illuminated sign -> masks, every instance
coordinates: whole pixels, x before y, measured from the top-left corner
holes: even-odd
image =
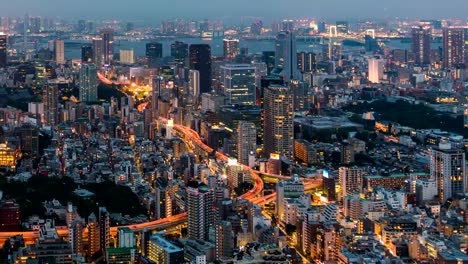
[[[270,159],[277,160],[281,159],[280,158],[280,155],[276,153],[271,153],[270,155]]]

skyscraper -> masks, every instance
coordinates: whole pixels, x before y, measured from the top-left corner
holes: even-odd
[[[99,210],[99,222],[100,248],[104,255],[107,248],[109,248],[110,244],[110,221],[109,214],[106,208],[104,207],[100,207]]]
[[[101,38],[93,38],[92,42],[93,60],[92,60],[94,64],[98,67],[101,67],[104,59],[103,46],[103,39]]]
[[[155,183],[155,220],[160,219],[171,216],[172,214],[172,201],[170,195],[170,187],[167,179],[163,177],[157,177]]]
[[[385,60],[381,59],[373,58],[369,58],[368,61],[368,80],[373,83],[379,83],[383,78],[384,72],[384,68]]]
[[[114,30],[111,28],[106,28],[101,30],[100,35],[101,33],[102,42],[103,40],[102,45],[103,63],[108,65],[112,63],[113,58],[114,54]]]
[[[430,64],[430,40],[431,36],[429,30],[422,28],[424,27],[421,27],[417,28],[413,28],[412,33],[412,46],[411,44],[412,51],[415,55],[415,63],[418,65],[426,65]]]
[[[209,189],[205,184],[197,188],[193,188],[191,187],[187,188],[188,233],[188,237],[193,239],[208,240],[209,227],[214,225],[214,213],[213,209],[214,203],[214,195],[213,191]]]
[[[454,67],[458,64],[464,63],[466,54],[465,53],[465,28],[444,28],[443,33],[443,53],[444,51],[443,66],[446,68],[450,68]]]
[[[296,41],[295,36],[292,32],[279,32],[276,38],[275,45],[275,67],[282,70],[282,74],[286,81],[293,79],[298,79],[299,77],[298,71],[297,62]]]
[[[431,179],[435,180],[437,184],[437,191],[440,201],[445,201],[450,198],[456,198],[458,194],[466,192],[467,181],[466,176],[465,155],[464,150],[452,148],[450,143],[440,143],[438,147],[432,148],[430,154],[430,171]]]
[[[120,63],[125,64],[131,64],[135,63],[134,49],[129,49],[127,50],[120,50],[120,57],[119,59]]]
[[[225,94],[228,96],[230,104],[250,105],[254,105],[256,101],[256,68],[248,64],[226,64],[225,66],[221,66],[222,76],[221,80],[223,85]]]
[[[171,56],[174,57],[174,61],[177,63],[182,63],[184,64],[186,59],[188,56],[188,44],[185,43],[180,41],[175,41],[175,42],[171,44]]]
[[[298,59],[297,57],[298,68],[302,73],[311,72],[315,71],[317,68],[317,58],[315,53],[311,52],[306,52],[302,51],[304,52],[299,52],[297,55]]]
[[[4,34],[0,33],[0,68],[5,68],[7,64],[7,42],[8,36]]]
[[[98,100],[97,91],[97,68],[93,63],[88,64],[82,63],[80,69],[79,81],[80,85],[79,94],[79,98],[81,102],[94,102]]]
[[[275,52],[273,51],[263,51],[262,54],[262,61],[266,64],[267,68],[267,73],[270,74],[271,72],[275,67]]]
[[[221,221],[220,223],[216,225],[215,235],[216,239],[215,251],[216,259],[220,259],[222,257],[232,257],[234,246],[234,238],[233,233],[232,226],[231,222],[227,221]]]
[[[44,114],[45,123],[49,126],[55,126],[58,122],[58,84],[48,82],[43,91]]]
[[[199,71],[195,70],[189,70],[189,87],[188,92],[195,97],[199,97],[200,95],[200,75]]]
[[[58,64],[63,64],[65,63],[64,42],[63,40],[54,40],[54,46],[55,62]]]
[[[81,48],[81,59],[82,63],[89,63],[93,61],[93,51],[92,46],[88,45],[83,45]]]
[[[223,54],[225,59],[230,60],[236,58],[239,54],[239,41],[240,40],[236,39],[227,38],[223,40]]]
[[[237,129],[237,145],[238,163],[245,165],[249,165],[249,157],[251,153],[255,153],[257,147],[256,143],[257,135],[257,130],[254,123],[246,121],[239,121]]]
[[[288,87],[277,85],[271,85],[264,90],[264,132],[263,136],[264,142],[264,153],[266,157],[270,157],[271,154],[276,154],[283,155],[290,159],[293,154],[293,119],[294,115],[293,108],[294,104],[293,99],[293,95]]]
[[[147,43],[146,46],[146,55],[147,63],[148,67],[157,67],[157,64],[159,60],[163,57],[163,47],[162,43],[159,43],[153,42],[151,43]]]
[[[211,70],[211,47],[207,44],[192,44],[190,46],[189,55],[190,69],[194,70],[198,70],[200,75],[200,93],[207,93],[211,92],[211,83],[212,79],[211,74],[212,76]]]
[[[97,220],[96,216],[94,213],[90,213],[92,214],[88,217],[88,231],[89,251],[89,255],[92,255],[100,251],[101,248],[100,243],[100,233],[99,224]]]
[[[82,220],[75,219],[71,224],[69,228],[69,238],[71,246],[72,252],[74,254],[80,255],[84,255],[83,252],[83,224]]]

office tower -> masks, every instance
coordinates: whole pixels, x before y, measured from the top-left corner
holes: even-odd
[[[169,217],[172,215],[172,200],[170,196],[170,188],[169,183],[167,179],[163,177],[157,177],[155,181],[155,220],[164,218]]]
[[[301,73],[314,72],[317,68],[317,57],[315,53],[311,52],[306,52],[302,51],[304,52],[299,52],[297,55],[298,59],[297,57],[298,68]]]
[[[79,94],[79,98],[81,102],[95,102],[98,100],[97,91],[97,69],[95,65],[91,63],[92,64],[81,64],[80,69],[79,81],[80,85]]]
[[[54,40],[54,46],[55,62],[58,64],[63,64],[65,63],[64,46],[64,41],[62,40]]]
[[[450,68],[454,67],[458,64],[461,64],[465,62],[465,44],[466,33],[464,28],[443,28],[443,53],[444,51],[443,66],[446,68]]]
[[[439,146],[431,149],[430,156],[430,173],[431,179],[436,181],[437,185],[437,191],[440,201],[445,201],[451,198],[456,198],[460,194],[466,192],[466,185],[467,187],[466,176],[465,155],[464,150],[452,148],[450,143],[439,143]]]
[[[83,248],[83,224],[82,220],[75,219],[71,224],[69,228],[69,240],[71,245],[72,253],[78,255],[84,255]]]
[[[347,34],[349,31],[349,25],[347,21],[337,21],[336,23],[336,27],[337,33],[342,34]]]
[[[175,264],[184,263],[184,250],[173,244],[164,238],[157,235],[155,235],[150,238],[149,245],[148,259],[149,259],[155,263],[162,264]]]
[[[368,35],[366,35],[365,38],[365,48],[366,52],[370,52],[374,53],[379,50],[379,46],[377,41],[374,36]]]
[[[98,67],[101,67],[103,63],[104,59],[103,46],[103,39],[101,38],[93,38],[92,42],[93,60],[92,60],[94,64]]]
[[[91,214],[88,218],[88,233],[89,251],[89,255],[94,255],[94,254],[99,252],[101,248],[100,241],[100,233],[99,224],[95,214],[91,212]]]
[[[57,125],[58,121],[58,85],[54,83],[48,83],[43,89],[44,116],[45,122],[45,124],[49,126],[53,126]]]
[[[298,175],[294,174],[290,180],[286,180],[278,182],[276,186],[276,215],[279,219],[279,221],[283,224],[285,219],[284,214],[284,199],[289,198],[297,198],[304,194],[304,185],[299,179]]]
[[[195,70],[189,70],[189,94],[195,97],[199,97],[200,95],[200,75],[199,71]]]
[[[19,134],[21,146],[21,150],[24,155],[25,153],[29,154],[29,156],[33,157],[37,157],[39,154],[39,132],[38,128],[30,124],[26,123],[19,128]]]
[[[275,45],[275,67],[282,70],[282,74],[286,81],[290,81],[292,79],[298,79],[299,77],[297,66],[297,61],[296,42],[295,35],[291,32],[279,32],[276,38]]]
[[[226,64],[225,66],[221,66],[222,76],[221,80],[224,88],[224,93],[228,96],[230,105],[231,104],[250,105],[254,105],[256,101],[256,68],[248,64]]]
[[[239,40],[237,39],[229,39],[229,38],[223,40],[223,51],[224,59],[229,60],[236,58],[239,54]]]
[[[146,55],[147,63],[148,67],[157,67],[158,63],[161,59],[163,56],[163,47],[162,43],[159,43],[153,42],[151,43],[147,43],[146,46]]]
[[[93,51],[92,46],[88,45],[83,45],[81,48],[81,62],[84,63],[89,63],[93,61]]]
[[[215,236],[215,242],[216,240],[215,249],[215,253],[216,259],[221,259],[219,258],[226,257],[231,258],[233,254],[234,242],[234,238],[233,233],[232,226],[231,222],[227,221],[221,221],[220,223],[216,225]]]
[[[429,65],[430,63],[430,51],[431,53],[430,44],[430,40],[431,38],[430,31],[421,27],[417,28],[413,28],[412,33],[412,42],[411,49],[414,54],[415,58],[415,64],[418,65]]]
[[[268,76],[271,72],[275,67],[275,52],[273,51],[263,51],[262,54],[262,61],[266,64],[267,68],[267,70]]]
[[[0,68],[5,68],[7,64],[7,44],[8,36],[4,34],[0,33]]]
[[[237,129],[237,145],[238,163],[245,165],[249,165],[249,156],[253,153],[255,154],[257,146],[256,144],[257,134],[257,130],[254,123],[246,121],[239,121]]]
[[[114,30],[111,28],[106,28],[101,30],[100,34],[103,42],[102,44],[103,64],[110,65],[112,62],[114,54]]]
[[[214,224],[214,212],[213,208],[214,204],[214,195],[213,191],[209,189],[206,185],[202,185],[196,189],[191,187],[187,188],[187,199],[188,227],[188,237],[193,239],[208,240],[209,231],[209,227]]]
[[[254,68],[255,66],[255,76],[256,96],[259,90],[261,86],[261,80],[268,75],[267,70],[268,72],[266,64],[263,62],[256,62],[251,64]],[[258,101],[258,98],[255,99]]]
[[[381,59],[373,58],[369,58],[368,61],[368,80],[373,83],[378,83],[383,79],[384,75],[384,68],[385,60]]]
[[[294,104],[293,99],[293,95],[288,87],[277,85],[271,85],[264,90],[264,136],[263,134],[264,141],[264,155],[269,158],[271,154],[276,154],[283,155],[290,159],[293,155],[293,119],[294,115],[293,108]]]
[[[130,50],[120,50],[120,55],[119,53],[120,58],[119,58],[121,63],[124,64],[133,64],[135,63],[134,50],[132,49],[128,49]]]
[[[135,234],[130,228],[126,227],[120,227],[117,229],[118,235],[118,247],[121,248],[131,248],[136,246],[136,239]]]
[[[308,82],[296,80],[292,80],[288,85],[290,90],[293,95],[293,99],[294,105],[293,107],[294,111],[306,111],[310,109],[309,105],[310,105],[311,92],[310,91],[310,86]]]
[[[180,63],[185,64],[185,62],[188,56],[188,44],[185,43],[180,41],[175,41],[175,42],[171,44],[171,56],[174,57],[174,61],[177,63]]]
[[[77,27],[77,32],[82,33],[86,31],[86,21],[84,20],[78,20]]]
[[[357,167],[340,167],[339,170],[339,182],[341,187],[342,193],[342,198],[355,193],[360,193],[362,189],[363,177],[365,173],[366,172],[362,169]]]
[[[211,83],[212,79],[211,74],[212,76],[211,70],[212,72],[211,65],[211,49],[210,45],[206,44],[191,44],[189,51],[189,57],[190,69],[194,70],[198,70],[200,75],[200,93],[207,93],[211,92]]]
[[[99,241],[101,251],[105,254],[105,250],[110,247],[110,221],[109,214],[106,208],[104,207],[100,207],[99,210],[99,233],[100,243]]]

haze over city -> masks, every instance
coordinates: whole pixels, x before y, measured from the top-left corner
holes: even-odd
[[[1,0],[4,4],[0,11],[0,15],[9,15],[20,16],[27,12],[36,15],[76,19],[82,18],[87,19],[103,18],[108,19],[131,19],[148,22],[158,22],[163,19],[178,18],[190,18],[194,19],[211,18],[225,18],[236,21],[242,16],[249,16],[262,17],[267,20],[276,20],[284,18],[317,17],[324,19],[336,19],[340,18],[351,19],[382,19],[392,17],[405,17],[426,19],[441,18],[467,18],[468,4],[466,0],[451,0],[447,1],[433,0],[396,0],[392,1],[368,0],[356,0],[352,1],[344,0],[256,0],[252,1],[246,0],[231,1],[225,0],[205,0],[201,1],[187,0],[158,1],[150,0],[136,0],[132,1],[122,0],[82,0],[78,1],[66,0],[21,0],[15,1]]]

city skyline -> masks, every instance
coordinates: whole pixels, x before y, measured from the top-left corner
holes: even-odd
[[[327,1],[323,0],[311,1],[302,0],[286,1],[277,0],[269,1],[261,0],[255,3],[245,0],[237,1],[235,5],[226,8],[227,1],[204,0],[203,9],[199,9],[200,4],[194,1],[184,0],[177,0],[163,4],[146,0],[137,0],[132,2],[133,8],[129,9],[127,4],[122,0],[111,1],[105,0],[99,2],[87,0],[73,2],[69,1],[45,0],[38,1],[30,0],[22,0],[10,3],[2,8],[1,16],[22,16],[26,13],[33,15],[72,19],[130,19],[150,23],[159,22],[164,19],[183,18],[191,18],[196,19],[213,18],[227,20],[232,22],[237,21],[242,17],[247,18],[261,18],[269,21],[286,18],[316,17],[322,19],[368,19],[373,18],[384,19],[397,17],[402,18],[409,17],[423,19],[432,19],[449,18],[466,19],[466,9],[457,8],[467,3],[463,0],[452,0],[450,6],[439,0],[419,0],[411,1],[397,0],[377,6],[373,0],[342,1],[338,0]],[[197,14],[193,13],[193,9],[197,9]],[[89,9],[90,4],[95,8]]]

